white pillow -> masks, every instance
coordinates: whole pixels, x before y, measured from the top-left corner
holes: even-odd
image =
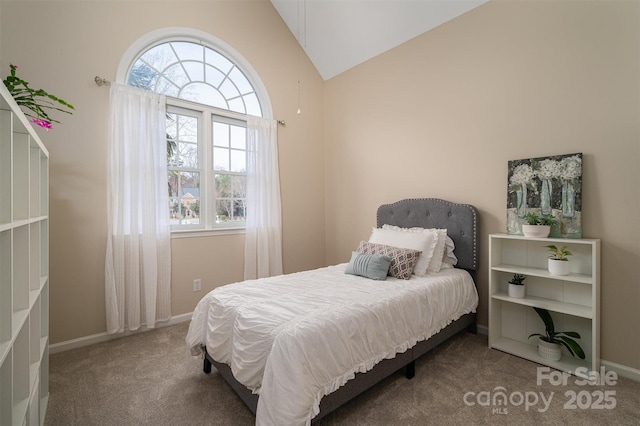
[[[434,230],[426,231],[428,230],[416,231],[400,227],[384,228],[373,228],[369,241],[370,243],[382,244],[401,248],[418,250],[422,252],[414,269],[414,274],[418,276],[425,276],[429,271],[430,263],[434,256],[434,252],[439,242],[439,233]],[[440,254],[439,262],[441,263],[442,254]]]
[[[394,230],[403,232],[424,233],[432,233],[436,232],[438,236],[438,241],[431,258],[426,273],[435,273],[439,272],[444,264],[445,258],[447,251],[445,248],[448,246],[449,242],[453,243],[447,235],[447,230],[443,229],[414,227],[410,228],[403,228],[396,226],[384,224],[382,229]]]

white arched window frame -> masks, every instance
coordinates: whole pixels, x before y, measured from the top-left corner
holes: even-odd
[[[180,161],[169,162],[168,186],[172,200],[167,210],[171,216],[174,235],[200,235],[201,232],[180,233],[183,231],[236,231],[244,229],[243,217],[231,218],[223,213],[228,210],[241,213],[243,173],[241,156],[243,145],[238,141],[246,136],[246,119],[248,114],[272,118],[271,104],[263,83],[253,68],[240,53],[223,41],[207,33],[193,29],[172,27],[157,30],[145,35],[132,44],[124,54],[117,70],[116,82],[127,85],[133,65],[146,53],[163,44],[191,43],[205,47],[207,54],[205,60],[219,54],[218,60],[222,62],[226,59],[234,67],[217,67],[218,84],[222,74],[229,73],[228,77],[240,82],[236,84],[240,97],[230,85],[226,94],[224,87],[220,87],[221,94],[216,95],[200,81],[182,81],[183,85],[164,92],[167,96],[167,133],[177,144],[179,150],[197,147],[197,153],[193,152],[192,159],[182,156]],[[257,110],[254,104],[241,102],[241,96],[252,90],[259,104]],[[230,181],[239,183],[229,191],[221,190],[220,182]],[[202,91],[209,91],[209,97],[193,97],[194,90],[199,84]],[[186,100],[181,98],[181,90],[191,87]],[[183,61],[177,65],[193,66],[195,62]],[[243,76],[251,87],[242,89]],[[228,160],[219,161],[225,154],[229,156]],[[230,103],[224,104],[228,98],[233,98]],[[208,106],[207,99],[214,100]]]

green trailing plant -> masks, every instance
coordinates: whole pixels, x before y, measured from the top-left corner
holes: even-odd
[[[541,216],[534,212],[530,212],[525,215],[525,219],[528,225],[541,225],[552,226],[556,224],[557,220],[553,216],[549,215],[545,215]]]
[[[526,275],[515,273],[512,278],[509,282],[510,284],[519,285],[524,285],[524,280],[526,279]]]
[[[29,83],[16,75],[17,66],[10,63],[10,74],[2,81],[18,105],[25,108],[32,113],[25,111],[25,116],[30,117],[29,121],[48,130],[52,128],[52,122],[60,123],[59,121],[52,119],[46,110],[58,111],[69,114],[73,113],[69,110],[74,110],[74,106],[42,89],[34,89],[30,87]]]
[[[568,250],[568,246],[563,246],[559,248],[555,245],[548,245],[544,247],[546,247],[552,255],[550,257],[551,259],[564,261],[568,261],[568,256],[572,255],[572,253]]]
[[[580,339],[580,334],[572,331],[555,331],[554,322],[548,310],[540,308],[534,307],[534,309],[545,325],[545,334],[535,333],[531,334],[529,338],[536,336],[549,343],[559,344],[565,347],[573,357],[577,357],[581,359],[585,359],[585,354],[579,343],[575,339]]]

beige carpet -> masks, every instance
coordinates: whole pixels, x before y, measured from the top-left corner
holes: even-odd
[[[407,381],[401,372],[393,375],[324,419],[321,425],[526,425],[531,424],[640,425],[640,383],[620,378],[616,386],[590,386],[576,384],[576,378],[571,376],[565,385],[552,386],[546,380],[540,387],[536,383],[538,365],[498,351],[488,349],[486,336],[462,333],[416,362],[416,378]],[[255,417],[214,370],[210,375],[203,374],[201,358],[190,356],[184,340],[188,324],[184,323],[50,356],[50,396],[45,425],[253,425]],[[499,391],[502,386],[510,400],[504,405],[493,404],[491,398]],[[528,408],[520,401],[527,397],[531,403]],[[551,401],[546,410],[541,396]],[[572,402],[572,392],[577,398]]]

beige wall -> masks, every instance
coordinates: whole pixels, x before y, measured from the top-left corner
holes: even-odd
[[[121,57],[127,48],[144,34],[163,27],[189,27],[209,33],[232,46],[251,64],[261,78],[269,94],[275,118],[286,120],[287,126],[279,128],[279,150],[284,228],[283,233],[284,268],[288,273],[325,265],[324,230],[324,173],[322,135],[322,80],[309,61],[301,54],[302,107],[304,114],[297,117],[298,44],[269,1],[160,1],[84,1],[2,2],[0,37],[5,41],[0,52],[0,69],[7,71],[10,62],[18,64],[22,76],[36,87],[41,87],[75,104],[74,116],[57,117],[63,122],[49,132],[39,132],[50,153],[50,221],[51,344],[105,331],[104,268],[106,233],[106,166],[108,107],[109,89],[97,87],[93,81],[95,74],[113,81]],[[240,280],[243,276],[243,235],[172,240],[172,315],[190,313],[205,292],[219,285]],[[202,292],[192,292],[192,280],[202,278]]]
[[[640,12],[637,2],[491,2],[323,84],[308,60],[302,60],[302,115],[297,117],[297,44],[267,0],[235,2],[106,2],[1,2],[0,67],[7,71],[9,62],[20,64],[23,77],[76,104],[77,112],[42,137],[51,155],[51,343],[104,332],[104,244],[106,236],[105,167],[108,91],[93,84],[93,75],[113,79],[122,53],[141,35],[161,27],[182,26],[203,30],[229,43],[253,65],[267,87],[276,118],[288,121],[279,133],[284,229],[283,253],[286,273],[346,260],[358,241],[368,237],[377,205],[407,197],[437,197],[477,205],[481,215],[480,323],[487,325],[487,234],[504,230],[507,160],[575,152],[584,153],[583,235],[602,239],[602,358],[640,369],[640,286],[640,228],[633,221],[640,213],[640,133],[639,66]],[[242,278],[242,236],[173,239],[173,315],[188,313],[207,289]],[[193,278],[204,280],[201,294],[190,291]]]
[[[583,236],[602,239],[602,302],[601,355],[605,360],[640,369],[640,229],[636,219],[640,214],[640,83],[640,11],[638,2],[518,2],[492,1],[325,83],[325,120],[327,211],[327,262],[343,261],[362,238],[367,238],[374,223],[376,206],[407,197],[436,197],[473,204],[480,210],[481,251],[479,323],[487,325],[487,234],[506,230],[507,160],[579,152],[583,152]]]

